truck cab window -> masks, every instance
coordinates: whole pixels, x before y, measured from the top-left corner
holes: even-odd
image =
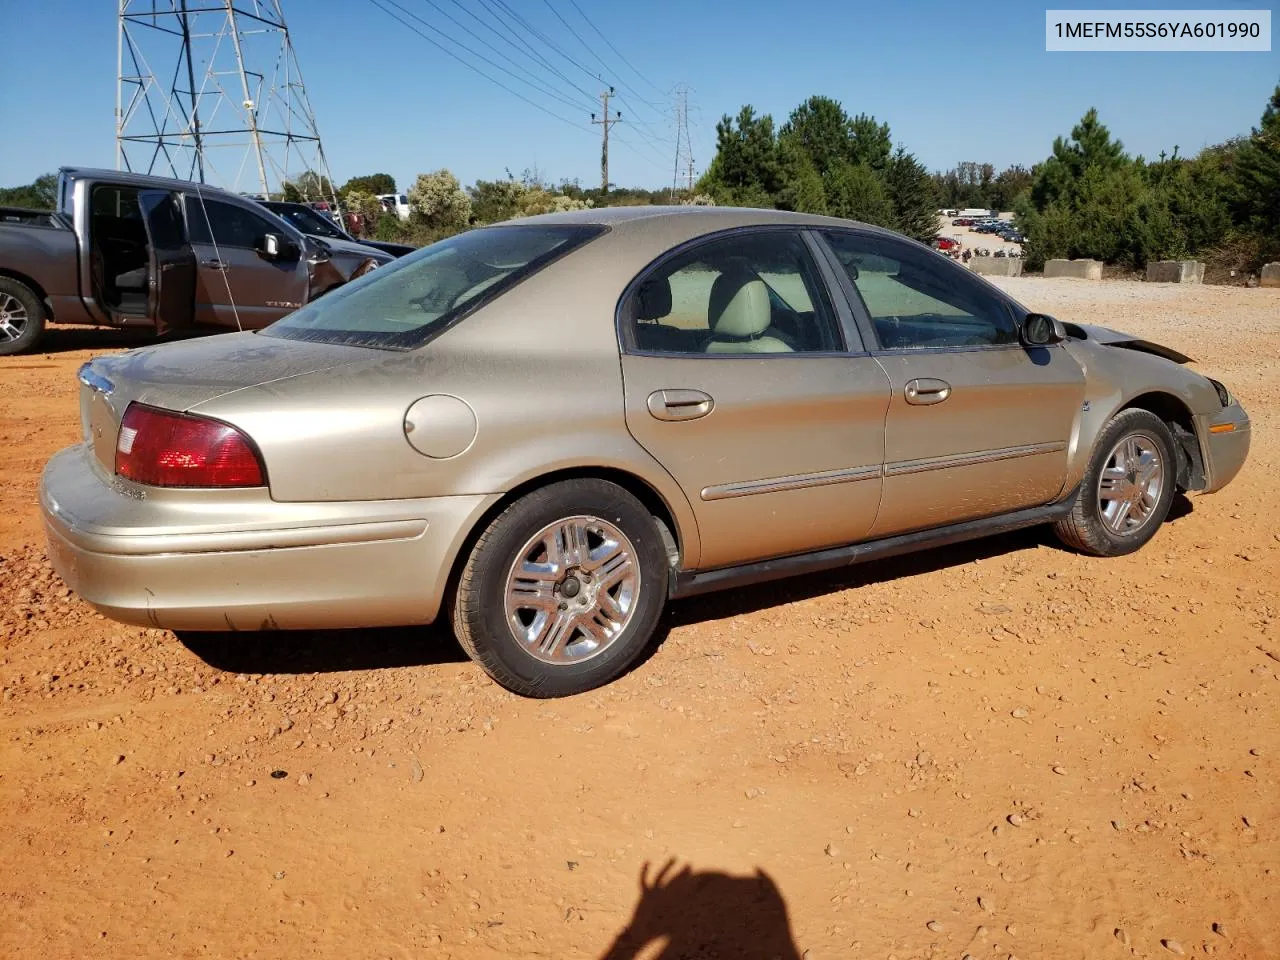
[[[188,193],[186,205],[189,235],[192,243],[210,243],[210,239],[219,246],[253,249],[258,239],[265,234],[281,232],[278,225],[273,225],[265,219],[239,206],[210,199],[202,199]]]

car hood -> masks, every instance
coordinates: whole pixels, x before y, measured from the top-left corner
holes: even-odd
[[[352,241],[336,239],[326,237],[324,238],[315,238],[317,243],[329,248],[330,252],[352,255],[367,258],[372,258],[384,262],[389,262],[392,258],[386,253],[368,245]]]
[[[1090,340],[1104,345],[1133,350],[1159,356],[1179,364],[1194,362],[1193,358],[1169,347],[1138,337],[1108,328],[1089,324],[1065,323],[1069,335],[1077,339]]]
[[[129,402],[136,401],[183,412],[197,405],[238,390],[329,369],[370,357],[378,352],[363,347],[278,339],[245,332],[211,336],[143,348],[112,356],[97,358],[81,370],[82,383],[108,395],[112,407],[121,415]]]

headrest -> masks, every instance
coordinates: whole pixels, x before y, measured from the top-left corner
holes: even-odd
[[[768,288],[764,281],[758,278],[722,276],[714,282],[711,294],[711,330],[715,336],[751,338],[762,335],[771,325],[772,313]]]
[[[650,278],[641,286],[636,297],[636,318],[640,320],[653,320],[670,315],[672,308],[672,294],[669,276]]]

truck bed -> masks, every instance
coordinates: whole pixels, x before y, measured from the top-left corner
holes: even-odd
[[[55,212],[35,210],[24,208],[0,206],[0,223],[15,225],[25,225],[68,230],[69,228]]]

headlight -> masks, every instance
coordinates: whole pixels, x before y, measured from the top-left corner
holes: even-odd
[[[1229,406],[1233,403],[1233,399],[1227,387],[1221,382],[1211,378],[1207,378],[1214,388],[1223,407]]]

